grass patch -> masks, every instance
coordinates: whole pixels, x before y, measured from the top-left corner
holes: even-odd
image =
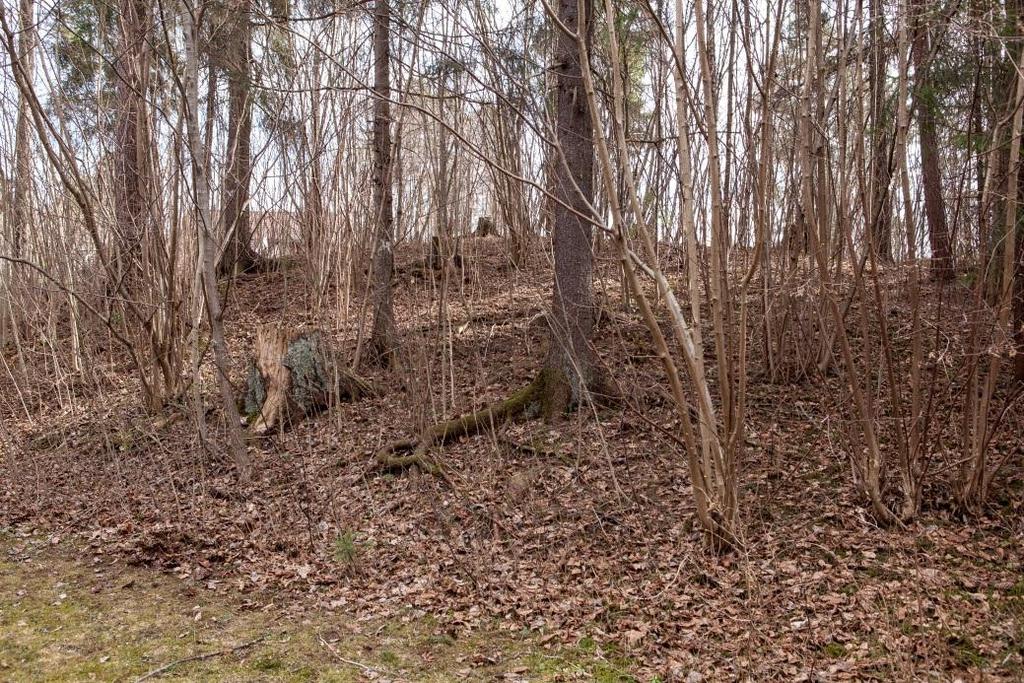
[[[529,669],[548,677],[535,680],[561,680],[559,676],[574,675],[580,680],[589,680],[598,683],[635,683],[639,681],[630,672],[636,668],[636,663],[612,647],[604,646],[591,637],[585,636],[579,640],[575,648],[567,648],[554,654],[533,653],[525,661]],[[528,677],[531,681],[536,679]]]
[[[823,653],[830,659],[841,659],[847,655],[846,647],[843,644],[835,641],[831,641],[822,648]]]
[[[981,668],[985,666],[986,660],[984,656],[969,637],[961,635],[953,635],[948,638],[948,642],[952,650],[953,656],[957,664],[965,668]]]
[[[926,553],[934,550],[936,544],[933,540],[923,535],[921,535],[915,538],[914,543],[915,547],[919,550]]]
[[[273,672],[283,670],[285,667],[284,663],[280,660],[271,656],[269,657],[261,657],[255,660],[252,665],[252,668],[258,671],[267,672]]]
[[[547,650],[536,644],[534,634],[491,629],[455,636],[430,617],[408,615],[385,622],[362,623],[343,613],[305,613],[302,623],[288,622],[274,613],[242,609],[232,597],[200,589],[159,573],[89,562],[91,556],[65,541],[52,547],[41,538],[33,542],[0,534],[0,679],[6,683],[45,681],[56,683],[89,680],[133,680],[165,664],[200,654],[224,653],[201,661],[181,662],[161,676],[161,680],[194,681],[328,681],[343,683],[365,680],[369,668],[381,678],[429,682],[501,680],[509,671],[530,681],[592,680],[601,683],[630,683],[635,663],[591,641],[569,648]],[[257,644],[229,652],[222,652],[260,638]]]

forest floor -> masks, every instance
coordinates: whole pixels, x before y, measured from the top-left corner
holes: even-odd
[[[91,554],[73,541],[58,536],[1,534],[0,539],[0,681],[122,681],[153,680],[254,682],[259,681],[424,681],[479,680],[535,681],[611,679],[627,670],[630,663],[609,658],[594,644],[549,651],[532,642],[528,635],[481,629],[471,638],[453,638],[437,620],[424,616],[359,621],[335,610],[287,609],[269,602],[258,609],[230,596],[217,595],[170,575],[137,568]]]
[[[75,681],[75,667],[99,666],[103,656],[116,668],[92,670],[100,680],[127,678],[195,652],[217,651],[269,633],[258,645],[170,671],[232,680],[384,676],[398,680],[511,679],[628,681],[807,680],[1021,680],[1024,676],[1024,462],[1009,458],[986,515],[965,521],[950,503],[948,483],[954,465],[937,462],[922,516],[904,529],[879,529],[854,489],[846,447],[854,420],[841,376],[786,383],[767,383],[755,370],[748,388],[747,451],[740,470],[745,549],[740,555],[711,556],[695,527],[685,456],[670,435],[678,427],[643,322],[622,310],[614,277],[597,285],[607,315],[596,333],[598,353],[626,395],[618,407],[583,411],[556,424],[521,422],[432,451],[447,475],[382,474],[371,467],[373,452],[392,439],[413,436],[427,424],[492,402],[527,384],[541,361],[551,265],[540,262],[521,272],[507,267],[500,239],[467,242],[467,279],[451,283],[446,314],[439,316],[437,282],[401,270],[395,303],[404,343],[401,370],[370,373],[381,395],[339,407],[253,445],[255,481],[241,488],[215,445],[201,443],[187,401],[173,424],[144,415],[127,364],[112,351],[97,355],[87,375],[53,383],[46,345],[26,354],[38,378],[17,385],[0,375],[0,528],[8,528],[0,573],[0,662],[32,681],[35,671]],[[226,321],[238,387],[258,324],[321,327],[346,351],[353,352],[363,297],[338,290],[315,297],[308,270],[294,269],[239,280]],[[937,397],[933,438],[955,464],[955,383]],[[212,442],[225,442],[208,366],[203,394]],[[1018,454],[1023,432],[1012,410],[995,451]],[[907,353],[897,288],[885,289],[893,310],[893,349]],[[38,637],[54,627],[92,635],[68,650]],[[120,628],[130,635],[123,650],[105,639]],[[135,616],[126,606],[149,603],[157,611]],[[338,656],[372,667],[343,666]]]

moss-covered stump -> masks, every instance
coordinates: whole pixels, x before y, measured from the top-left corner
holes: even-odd
[[[265,434],[277,427],[281,428],[296,420],[319,412],[342,400],[356,400],[373,393],[372,386],[346,369],[339,354],[329,346],[322,333],[316,330],[289,332],[276,325],[265,325],[258,328],[254,352],[247,377],[244,409],[254,433]]]
[[[476,236],[481,237],[488,237],[497,233],[494,218],[489,216],[480,216],[477,221]]]

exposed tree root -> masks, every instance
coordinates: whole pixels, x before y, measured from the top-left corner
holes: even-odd
[[[338,392],[341,398],[354,401],[359,400],[365,397],[371,397],[377,395],[377,391],[369,381],[349,371],[336,368]]]
[[[415,466],[432,473],[438,472],[439,468],[426,454],[432,446],[450,442],[459,438],[490,430],[510,420],[525,416],[532,410],[543,406],[554,372],[544,368],[532,382],[509,397],[475,412],[433,425],[427,429],[417,439],[396,441],[379,450],[375,457],[376,465],[387,470],[400,470]]]
[[[745,544],[730,530],[735,527],[735,523],[727,523],[718,510],[708,510],[708,519],[706,523],[705,534],[712,551],[719,555],[725,555],[732,552],[743,552]]]
[[[386,470],[402,470],[415,466],[430,473],[440,473],[440,468],[428,455],[429,449],[436,445],[448,443],[460,438],[492,430],[509,421],[538,416],[549,420],[567,411],[571,405],[572,390],[568,379],[563,371],[544,366],[530,384],[504,399],[475,412],[433,425],[422,432],[418,438],[398,440],[380,449],[375,456],[375,465]],[[594,396],[603,396],[595,391]]]
[[[281,269],[283,262],[280,258],[261,255],[250,246],[246,246],[241,253],[234,256],[229,252],[225,252],[217,266],[218,277],[228,277],[245,274],[250,275],[270,272]]]

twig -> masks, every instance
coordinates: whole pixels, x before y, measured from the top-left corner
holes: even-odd
[[[343,657],[334,646],[326,640],[322,634],[318,634],[318,639],[330,652],[338,661],[355,667],[367,673],[372,673],[379,674],[388,672],[384,670],[380,670],[363,663]]]
[[[190,656],[173,661],[149,672],[136,680],[135,683],[140,683],[149,679],[155,678],[177,666],[186,663],[200,661],[204,661],[216,657],[231,654],[240,650],[248,648],[261,642],[267,638],[270,634],[265,634],[257,638],[232,647],[213,652]]]

